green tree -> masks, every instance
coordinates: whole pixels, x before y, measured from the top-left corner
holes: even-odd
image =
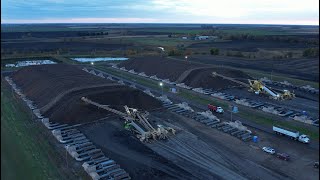
[[[306,57],[319,57],[319,48],[309,48],[305,50],[304,49],[303,56]]]
[[[211,48],[210,50],[210,54],[213,55],[219,55],[219,49],[217,48]]]

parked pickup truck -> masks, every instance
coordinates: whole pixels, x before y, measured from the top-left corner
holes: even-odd
[[[212,112],[214,112],[222,114],[224,112],[223,108],[219,106],[215,106],[210,104],[208,104],[208,109]]]
[[[301,134],[300,135],[299,131],[295,131],[287,129],[277,126],[273,126],[273,131],[277,133],[277,134],[289,136],[292,139],[297,140],[303,143],[309,143],[310,141],[309,137],[307,135]]]

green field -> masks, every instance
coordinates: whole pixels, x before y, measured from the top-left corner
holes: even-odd
[[[191,29],[175,28],[154,28],[150,29],[138,29],[133,31],[153,32],[167,33],[170,34],[168,33],[179,34],[195,34],[193,35],[201,33],[208,31],[207,30],[199,29]]]
[[[250,113],[245,111],[241,111],[237,114],[241,117],[245,119],[249,119],[259,124],[272,126],[275,125],[276,125],[288,128],[294,130],[298,131],[309,136],[310,136],[311,139],[315,140],[319,140],[319,132],[311,130],[305,128],[289,122],[285,121],[281,121],[272,119],[271,117],[267,117],[259,114]]]
[[[61,165],[61,158],[48,140],[48,138],[53,138],[49,131],[45,133],[44,128],[41,123],[31,119],[31,114],[13,94],[11,90],[3,85],[1,85],[1,179],[69,179],[78,178],[71,174],[70,169],[64,169],[64,165]]]
[[[272,35],[294,35],[313,34],[319,34],[319,32],[318,28],[296,28],[298,29],[292,28],[278,27],[270,28],[272,27],[264,28],[253,28],[248,27],[244,28],[245,27],[239,28],[241,27],[237,28],[225,29],[218,30],[218,33],[223,33],[232,35],[243,34],[248,34],[257,36]]]
[[[184,40],[180,38],[172,38],[164,37],[160,38],[156,37],[146,37],[144,38],[138,37],[134,38],[123,38],[123,42],[129,43],[133,43],[141,45],[158,46],[174,46],[174,47],[180,44],[184,44],[186,46],[194,42],[191,41],[189,40]]]

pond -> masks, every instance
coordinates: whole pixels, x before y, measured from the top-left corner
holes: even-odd
[[[29,66],[36,65],[51,64],[57,64],[56,62],[49,60],[26,60],[24,61],[17,61],[16,63],[12,64],[6,64],[5,67],[20,67]]]
[[[97,58],[70,58],[73,60],[80,62],[91,62],[106,61],[122,61],[127,60],[130,58],[120,57],[101,57]]]

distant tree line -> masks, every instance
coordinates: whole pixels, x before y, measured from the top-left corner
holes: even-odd
[[[202,27],[200,28],[205,29],[215,29],[216,27],[212,25],[207,25],[205,24],[200,26]]]
[[[275,41],[279,42],[298,43],[306,43],[310,45],[319,45],[319,39],[317,38],[307,38],[295,36],[286,36],[268,35],[255,35],[247,33],[245,34],[230,34],[218,32],[218,36],[223,39],[236,40],[252,40]]]
[[[80,36],[95,36],[104,35],[108,35],[108,32],[104,32],[102,31],[100,32],[78,32],[77,35]]]

